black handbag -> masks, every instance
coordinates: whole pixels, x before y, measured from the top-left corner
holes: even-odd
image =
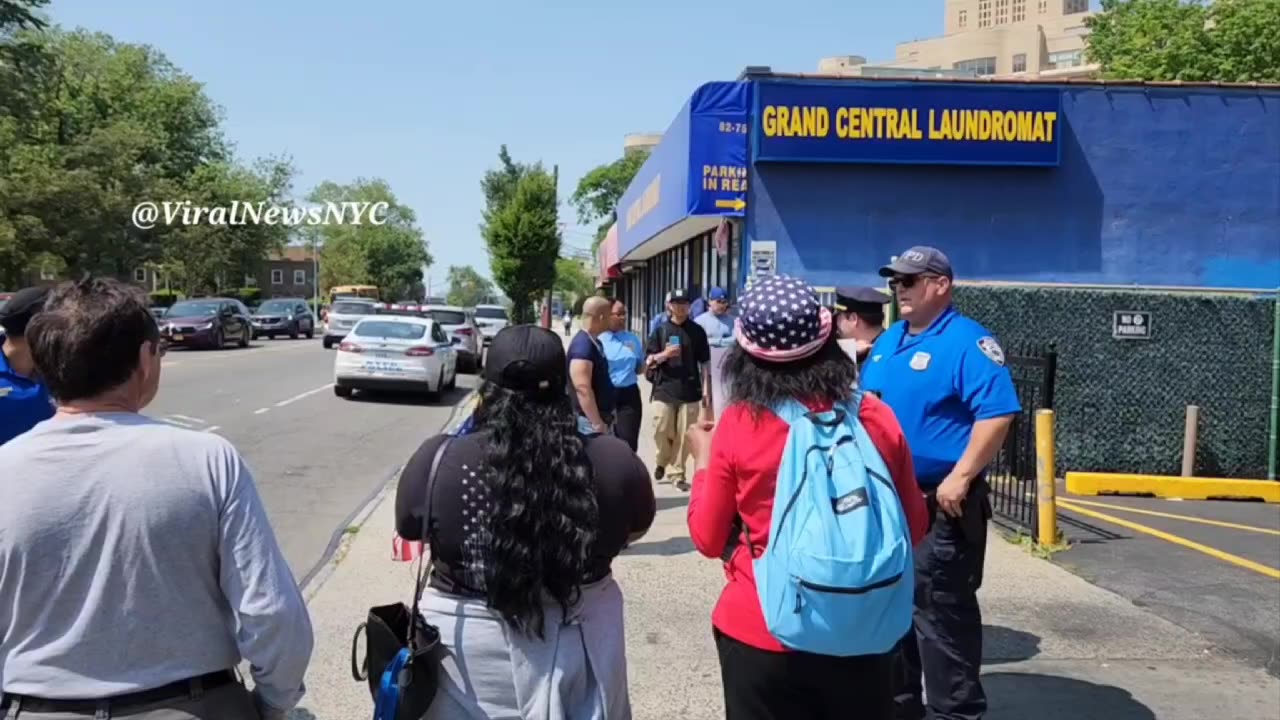
[[[420,556],[411,608],[402,602],[369,608],[366,621],[358,626],[352,639],[351,662],[352,675],[357,682],[367,682],[375,705],[374,720],[420,720],[430,708],[439,684],[440,656],[440,634],[438,628],[426,622],[419,612],[419,599],[425,585],[425,549]],[[439,463],[453,437],[446,437],[434,456],[427,481],[424,521],[424,541],[430,526],[432,500]],[[357,660],[359,639],[363,632],[367,643],[363,665]]]

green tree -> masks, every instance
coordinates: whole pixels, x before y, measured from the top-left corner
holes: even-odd
[[[130,222],[132,207],[145,200],[175,199],[197,169],[207,164],[228,161],[228,152],[219,128],[219,113],[200,86],[150,47],[120,43],[103,34],[49,30],[26,30],[0,37],[0,44],[22,56],[20,63],[0,62],[0,283],[21,279],[36,256],[56,255],[69,273],[95,272],[128,275],[145,261],[161,258],[166,231],[139,229]]]
[[[224,292],[226,288],[243,286],[245,276],[256,276],[265,258],[272,252],[280,251],[290,239],[291,227],[282,223],[252,222],[235,223],[231,217],[207,218],[188,224],[182,223],[182,213],[176,212],[161,245],[161,264],[167,267],[181,267],[180,287],[187,295],[199,292]],[[261,203],[262,207],[287,206],[294,173],[292,165],[286,160],[263,160],[251,169],[225,162],[210,163],[196,169],[184,184],[182,196],[191,202],[188,213],[199,207],[228,208],[236,201],[240,203]]]
[[[579,221],[584,224],[605,219],[598,225],[592,246],[593,253],[603,240],[609,227],[616,221],[616,206],[649,155],[648,149],[628,154],[610,163],[596,167],[581,178],[570,200],[577,210]]]
[[[344,222],[320,225],[315,229],[321,248],[322,283],[326,288],[342,284],[372,284],[378,286],[384,298],[402,299],[415,294],[423,279],[423,269],[432,263],[421,229],[416,226],[416,217],[411,208],[400,203],[384,180],[361,178],[346,186],[327,181],[316,187],[307,197],[308,202],[324,208],[349,208]],[[358,222],[354,221],[354,207],[342,203],[369,203]]]
[[[500,170],[488,172],[482,184],[487,202],[482,230],[491,259],[491,268],[494,280],[512,302],[513,323],[534,322],[534,307],[544,293],[552,287],[556,276],[555,261],[559,254],[561,241],[558,225],[555,181],[540,165],[520,166],[512,162],[504,147],[499,156],[504,165]],[[514,188],[507,185],[514,176]]]
[[[1085,19],[1090,32],[1087,39],[1086,56],[1090,62],[1100,64],[1104,77],[1118,79],[1171,81],[1275,82],[1280,80],[1280,0],[1217,0],[1210,4],[1193,0],[1102,0],[1102,12]]]
[[[12,29],[42,29],[47,25],[37,9],[48,5],[49,0],[0,0],[0,36]]]
[[[493,285],[491,281],[481,275],[471,266],[450,266],[448,270],[447,281],[449,288],[447,299],[448,304],[466,307],[472,307],[483,302],[487,297],[493,294]]]
[[[596,290],[596,283],[587,268],[579,261],[566,258],[558,258],[555,263],[556,277],[553,290],[562,294],[565,298],[574,308],[578,308],[582,300],[594,294]]]

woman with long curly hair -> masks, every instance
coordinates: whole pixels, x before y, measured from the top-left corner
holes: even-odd
[[[698,424],[688,432],[695,459],[695,475],[687,517],[693,545],[705,556],[724,559],[728,582],[712,614],[713,633],[720,659],[726,711],[729,720],[833,719],[890,720],[893,711],[891,653],[837,657],[787,649],[769,631],[761,608],[753,564],[767,549],[779,469],[791,426],[774,411],[794,400],[815,414],[854,406],[858,369],[837,343],[829,311],[820,306],[811,288],[796,279],[780,276],[758,281],[741,300],[744,311],[735,326],[736,344],[725,361],[724,372],[731,388],[729,403],[712,433]],[[923,496],[917,487],[908,446],[897,420],[887,406],[872,395],[859,393],[856,415],[889,471],[915,544],[924,536],[927,524]]]
[[[420,604],[425,620],[440,629],[443,652],[441,682],[428,718],[487,718],[491,717],[629,719],[621,592],[609,573],[612,559],[649,529],[655,515],[655,500],[645,467],[624,442],[610,435],[580,436],[567,390],[567,359],[560,336],[535,326],[513,326],[500,331],[489,348],[472,432],[455,438],[432,437],[420,447],[401,474],[396,501],[397,533],[407,540],[423,540],[430,548],[430,576]],[[434,463],[439,464],[433,485],[429,480]],[[430,518],[423,516],[430,491]]]

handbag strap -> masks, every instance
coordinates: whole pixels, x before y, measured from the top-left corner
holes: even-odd
[[[447,434],[433,457],[426,483],[426,495],[423,522],[423,550],[420,554],[411,611],[411,628],[415,626],[419,615],[419,608],[420,596],[424,590],[426,574],[424,570],[426,565],[425,559],[430,538],[433,498],[439,466],[446,450],[454,438]],[[410,647],[416,651],[416,645],[417,633],[411,630],[409,639]]]

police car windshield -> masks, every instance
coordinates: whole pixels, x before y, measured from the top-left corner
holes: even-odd
[[[437,322],[443,325],[461,325],[466,323],[466,317],[463,312],[447,310],[430,310],[428,315]]]
[[[220,304],[216,302],[180,302],[175,304],[166,312],[166,316],[173,317],[183,317],[206,316],[215,315],[218,311]]]
[[[486,308],[480,307],[475,310],[475,316],[479,318],[496,319],[507,319],[507,314],[504,308]]]

